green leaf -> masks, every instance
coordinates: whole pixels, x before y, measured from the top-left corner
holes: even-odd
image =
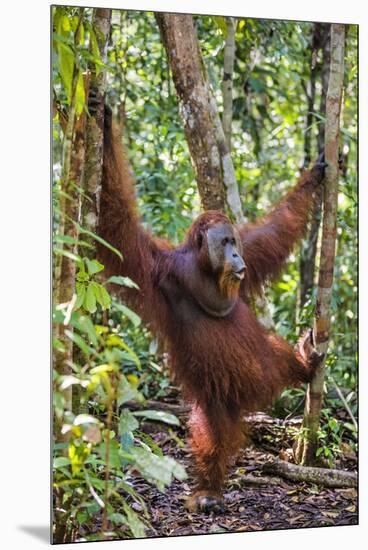
[[[62,15],[60,19],[60,23],[62,31],[63,31],[66,33],[67,33],[71,30],[71,26],[69,18],[65,15]]]
[[[55,457],[53,461],[53,468],[56,469],[61,468],[67,466],[71,464],[70,459],[66,457]]]
[[[86,262],[87,268],[89,275],[93,275],[103,270],[105,266],[96,260],[91,260],[87,258],[86,257]]]
[[[111,298],[109,294],[104,287],[100,284],[94,281],[94,282],[90,283],[93,288],[97,302],[102,306],[103,310],[105,310],[109,308],[111,304]]]
[[[112,283],[124,286],[131,288],[134,288],[139,289],[139,286],[133,281],[128,277],[120,276],[111,276],[107,281],[107,283]]]
[[[159,456],[156,455],[144,448],[133,447],[130,451],[134,459],[134,462],[136,467],[145,479],[155,483],[159,490],[163,492],[165,487],[171,482],[173,475],[181,481],[187,477],[184,469],[173,459],[169,457]]]
[[[85,106],[85,89],[84,84],[83,75],[81,70],[79,70],[76,89],[76,113],[77,117],[79,117],[83,111]]]
[[[139,427],[139,423],[138,422],[135,418],[132,413],[129,409],[124,408],[121,412],[119,422],[119,435],[121,435],[127,432],[131,432],[135,430]]]
[[[82,258],[79,256],[69,251],[62,249],[54,248],[53,252],[58,255],[61,255],[66,257],[78,263],[78,264],[83,263]]]
[[[114,307],[130,320],[133,324],[136,327],[140,326],[141,322],[141,318],[134,312],[129,308],[126,306],[115,301],[114,303]]]
[[[62,341],[55,337],[53,337],[53,345],[54,349],[62,353],[65,351],[65,347]]]
[[[117,394],[117,403],[119,407],[123,404],[131,400],[135,400],[140,398],[140,393],[134,388],[130,384],[125,376],[126,375],[121,375],[121,380],[120,378]]]
[[[217,26],[221,31],[225,39],[226,39],[227,35],[227,28],[226,21],[225,17],[221,16],[212,16],[212,20],[213,19]]]
[[[165,457],[168,458],[172,461],[172,473],[175,478],[181,481],[185,480],[188,477],[184,467],[178,462],[173,459],[169,457]]]
[[[129,505],[124,501],[123,504],[123,508],[126,515],[126,523],[130,528],[134,537],[137,538],[141,538],[145,536],[145,526],[135,511],[131,509]]]
[[[74,55],[73,51],[70,46],[64,43],[60,42],[58,44],[58,49],[59,71],[62,79],[69,104],[71,100],[72,82],[74,65]]]
[[[121,464],[121,460],[119,452],[120,448],[119,444],[116,440],[112,439],[109,442],[109,452],[110,466],[114,468],[120,469]],[[102,459],[102,460],[106,460],[106,444],[107,443],[103,442],[96,448]]]
[[[97,40],[95,33],[95,32],[92,26],[90,26],[90,48],[95,60],[95,68],[96,76],[98,76],[100,72],[100,67],[102,63],[103,65],[101,58]]]
[[[73,325],[79,330],[85,333],[89,338],[89,339],[96,348],[98,345],[98,339],[97,339],[95,326],[89,316],[85,315],[81,315],[73,319]]]
[[[130,356],[133,360],[139,370],[141,370],[141,366],[140,361],[137,355],[124,341],[121,337],[116,334],[110,334],[107,338],[105,343],[109,346],[114,347],[118,347],[124,349]]]
[[[138,411],[131,413],[135,416],[143,417],[151,420],[155,420],[166,423],[172,425],[180,426],[180,422],[176,416],[172,414],[163,411],[151,410],[146,410],[144,411]]]
[[[93,313],[95,312],[97,308],[96,303],[96,299],[94,291],[93,284],[89,282],[86,292],[86,294],[84,302],[84,307],[88,312]]]
[[[122,253],[102,238],[94,233],[86,229],[85,229],[78,224],[76,223],[77,229],[78,227],[79,232],[87,235],[94,239],[102,244],[117,255],[122,261],[123,257]]]
[[[119,526],[123,524],[126,524],[126,516],[120,513],[114,512],[108,516],[109,520],[114,524]]]
[[[71,330],[66,330],[65,333],[81,350],[84,354],[88,356],[94,352],[94,350],[86,344],[82,337],[77,334],[70,331]]]
[[[86,247],[87,248],[93,249],[94,248],[91,244],[86,241],[80,240],[69,235],[57,235],[54,237],[54,241],[73,245],[74,244]],[[69,200],[73,200],[71,196]]]
[[[107,364],[103,364],[92,368],[90,371],[91,374],[96,374],[112,372],[115,370],[113,365]]]
[[[77,299],[75,303],[74,308],[76,310],[80,308],[83,304],[85,299],[86,293],[86,285],[78,282],[76,282],[76,287]]]

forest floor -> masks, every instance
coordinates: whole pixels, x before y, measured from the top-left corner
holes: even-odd
[[[279,478],[272,479],[272,483],[257,484],[244,481],[244,476],[263,477],[262,466],[271,459],[279,456],[284,459],[294,438],[280,421],[265,416],[266,423],[261,422],[253,425],[250,431],[250,445],[241,451],[229,473],[225,491],[225,512],[220,514],[189,513],[184,507],[184,502],[193,487],[192,462],[189,449],[185,443],[185,429],[169,427],[162,424],[148,423],[146,428],[165,454],[174,458],[186,467],[188,478],[185,482],[174,480],[163,494],[142,478],[135,476],[131,480],[135,488],[144,498],[150,509],[152,529],[147,531],[147,537],[173,536],[215,533],[287,529],[325,526],[354,525],[358,524],[358,498],[356,488],[332,489],[302,482],[297,483]],[[352,471],[357,469],[357,458],[354,452],[347,452],[335,467]],[[133,508],[139,513],[139,505],[132,503]]]

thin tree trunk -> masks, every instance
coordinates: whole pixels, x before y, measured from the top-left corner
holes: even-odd
[[[344,70],[344,50],[345,26],[341,24],[331,24],[331,57],[329,83],[326,104],[325,153],[327,164],[324,191],[324,203],[323,224],[317,302],[314,326],[314,338],[319,352],[327,353],[330,333],[330,307],[332,295],[333,276],[337,228],[338,171],[339,129]],[[304,429],[296,453],[298,461],[306,465],[311,465],[315,462],[318,443],[318,432],[323,395],[324,375],[324,363],[317,368],[315,376],[308,388],[303,423]]]
[[[77,189],[81,182],[84,156],[84,132],[82,120],[76,118],[76,94],[79,71],[79,67],[77,58],[76,58],[73,70],[71,101],[64,138],[62,176],[62,192],[60,202],[60,212],[61,217],[59,231],[61,235],[77,238],[77,230],[74,221],[78,219],[78,204],[79,194]],[[55,279],[55,300],[57,304],[64,304],[72,300],[75,289],[75,278],[76,268],[75,261],[66,256],[62,255]],[[73,355],[73,343],[65,334],[65,326],[59,323],[56,335],[64,347],[64,351],[55,351],[55,368],[60,375],[70,374]],[[64,391],[65,409],[72,410],[72,390],[71,386]],[[75,35],[75,44],[79,43],[79,35],[84,9],[81,9]]]
[[[98,220],[101,188],[103,149],[104,107],[105,84],[106,78],[106,69],[100,69],[97,73],[95,64],[91,61],[90,68],[90,82],[89,86],[94,89],[101,100],[96,111],[95,116],[88,117],[86,127],[86,156],[84,182],[84,194],[81,207],[82,215],[82,226],[95,234]],[[106,53],[111,24],[111,9],[97,8],[93,10],[92,25],[96,38],[99,50],[100,57],[102,62],[106,63]]]
[[[317,36],[319,32],[318,27],[319,23],[314,23],[311,47],[310,70],[309,86],[306,87],[307,99],[307,108],[306,125],[304,145],[304,167],[308,168],[311,161],[312,146],[313,128],[315,106],[316,84],[317,77],[320,71],[319,63],[317,62],[318,48]]]
[[[237,222],[243,220],[241,205],[235,174],[224,132],[218,112],[215,100],[211,92],[204,64],[200,50],[192,16],[161,13],[157,13],[156,17],[172,73],[174,83],[179,101],[181,114],[197,181],[202,204],[205,210],[212,209],[225,210],[225,188],[227,201],[231,213]]]
[[[209,92],[192,16],[160,13],[156,15],[172,74],[179,101],[181,114],[197,181],[202,204],[205,209],[213,209],[224,210],[225,206],[220,159],[209,108]]]
[[[321,188],[319,189],[316,199],[312,217],[311,225],[306,239],[301,248],[300,261],[300,309],[304,306],[312,290],[314,283],[318,236],[321,218],[322,196]],[[329,37],[330,29],[330,24],[323,24],[315,23],[314,39],[313,41],[316,47],[312,50],[311,71],[311,79],[315,86],[317,76],[319,76],[321,81],[322,86],[319,111],[322,116],[325,116],[326,106],[326,98],[328,86],[330,62],[330,57],[329,53],[330,43]],[[315,95],[315,91],[311,93],[308,103],[307,125],[305,143],[305,155],[304,164],[307,168],[311,160],[312,149],[311,148],[312,142],[311,125],[313,121],[313,116],[309,115],[310,111],[314,111]],[[317,142],[317,149],[319,153],[323,150],[324,142],[325,123],[320,121]],[[316,59],[317,51],[317,47],[322,48],[322,61],[321,65],[313,64]]]
[[[224,70],[222,87],[223,101],[223,108],[222,123],[228,149],[231,153],[232,124],[233,112],[233,75],[235,55],[235,41],[236,21],[231,17],[226,17],[227,36],[226,37],[224,53]]]

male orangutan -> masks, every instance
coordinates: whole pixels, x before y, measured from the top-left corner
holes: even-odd
[[[192,408],[189,423],[191,448],[196,462],[197,487],[187,504],[191,510],[214,511],[222,509],[222,490],[227,467],[242,442],[241,420],[245,412],[255,411],[270,405],[283,388],[309,382],[321,358],[314,347],[311,330],[307,332],[294,349],[281,337],[267,332],[260,324],[248,304],[249,298],[259,292],[264,282],[278,276],[293,247],[302,236],[312,207],[314,192],[323,179],[325,163],[322,155],[310,171],[306,171],[292,190],[259,223],[234,226],[224,214],[218,211],[205,211],[193,223],[183,244],[175,247],[163,239],[154,238],[142,228],[136,206],[132,179],[119,134],[112,125],[111,110],[105,106],[103,177],[99,225],[99,235],[122,252],[124,261],[104,246],[98,253],[108,275],[119,273],[131,277],[140,288],[124,290],[124,297],[151,327],[165,338],[174,374]],[[89,102],[92,115],[97,104],[96,93],[91,93]]]

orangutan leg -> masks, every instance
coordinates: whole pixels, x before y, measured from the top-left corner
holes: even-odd
[[[212,407],[211,412],[206,414],[199,406],[193,406],[189,422],[190,432],[190,442],[196,465],[197,486],[195,492],[187,501],[186,506],[192,512],[223,512],[224,504],[222,493],[226,472],[231,458],[238,451],[242,438],[242,433],[238,414],[235,419],[225,412],[223,407]]]

